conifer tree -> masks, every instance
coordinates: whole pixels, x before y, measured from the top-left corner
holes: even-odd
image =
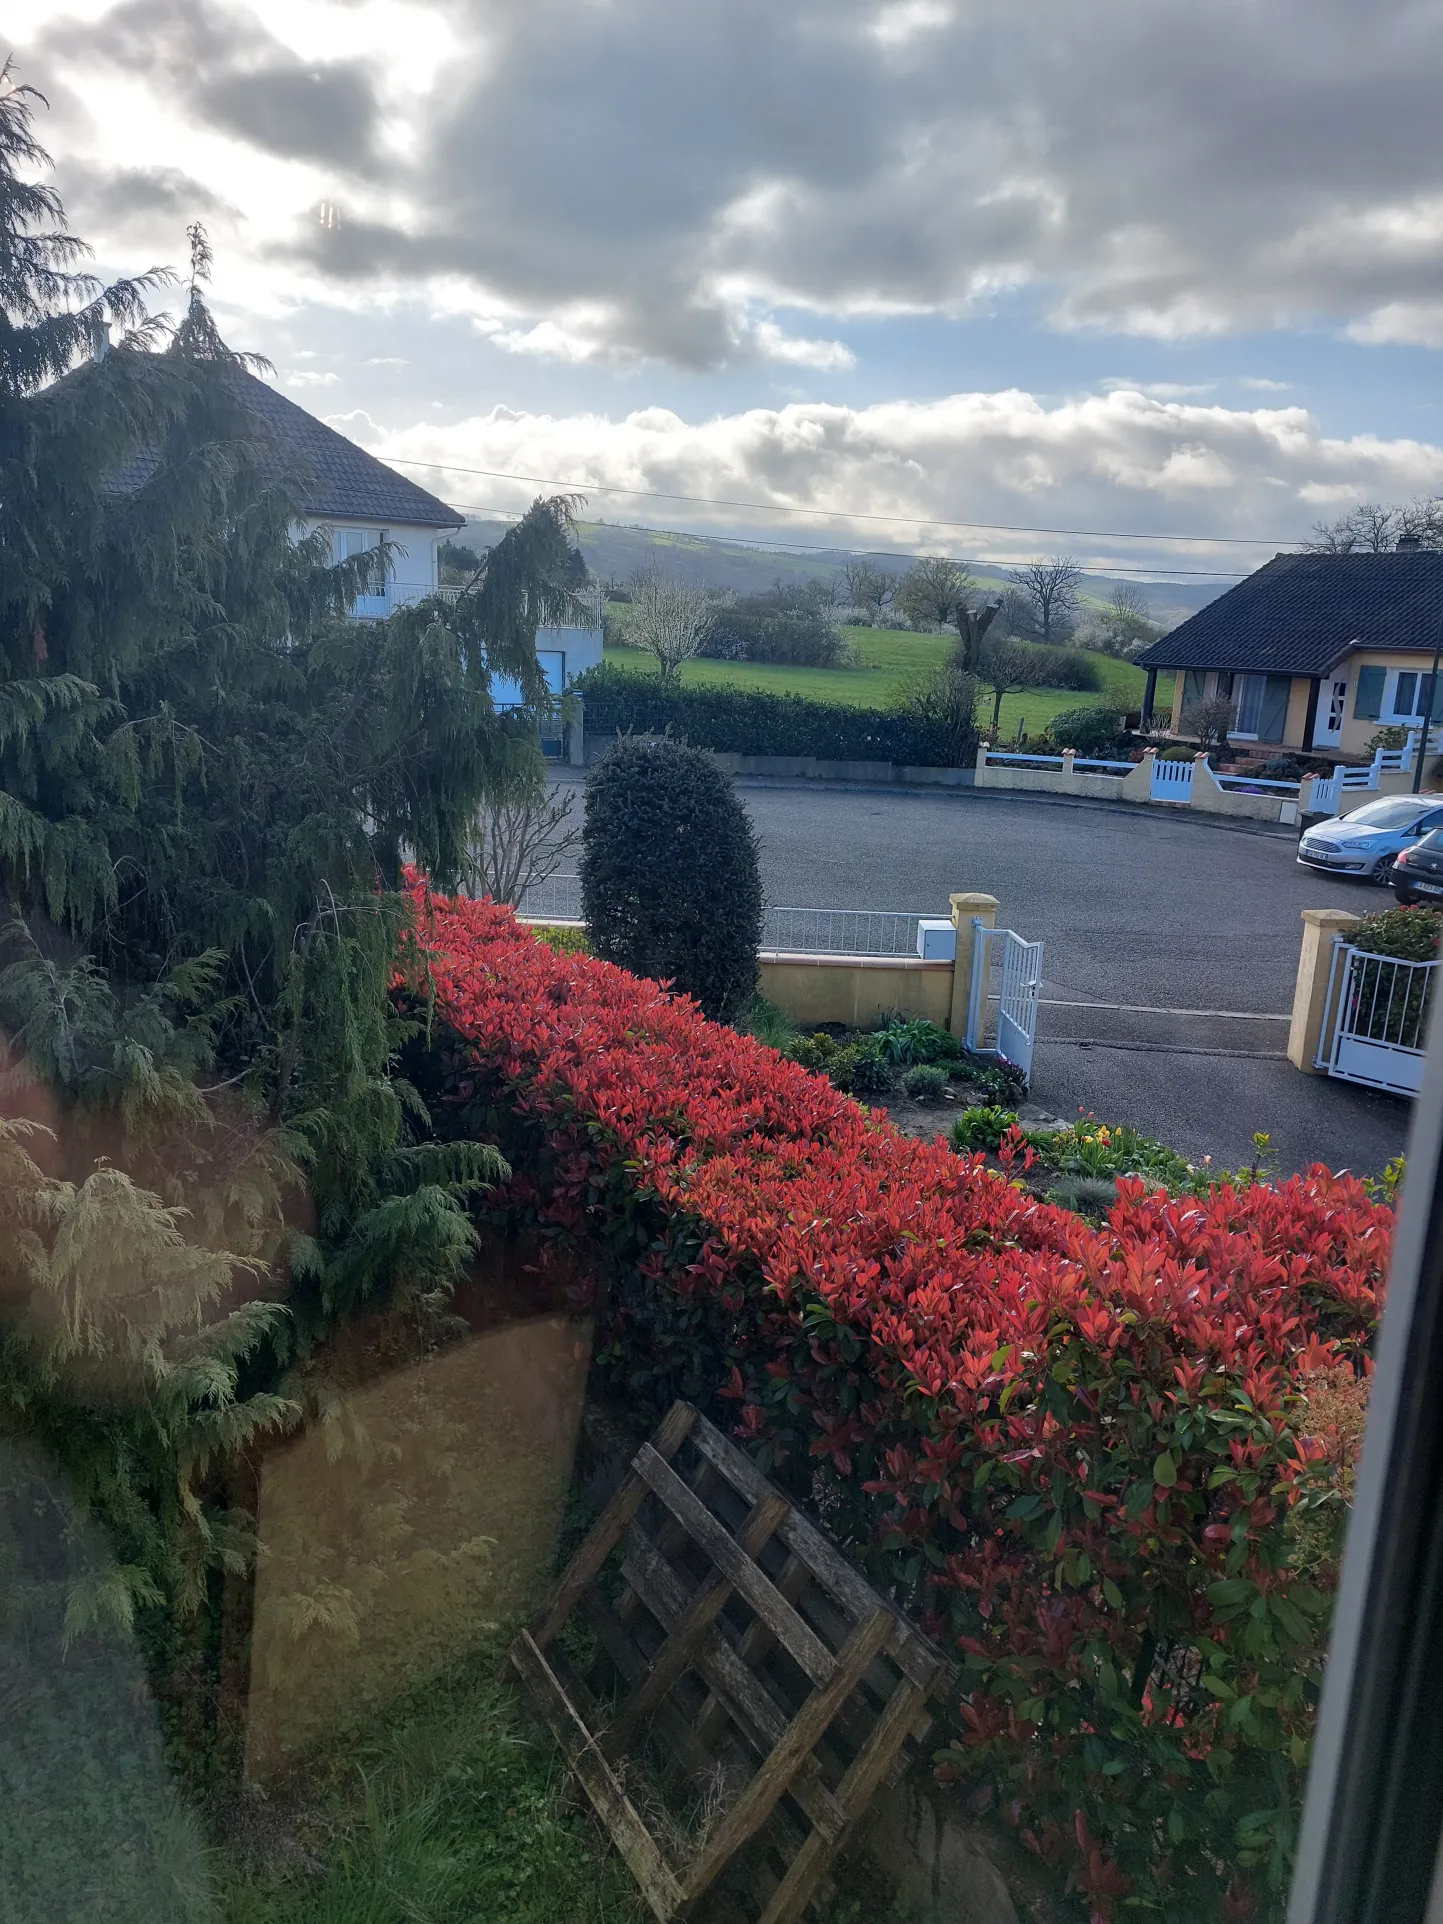
[[[0,1239],[28,1223],[0,1292],[0,1422],[33,1429],[108,1525],[135,1604],[167,1620],[200,1597],[198,1573],[226,1539],[204,1480],[247,1436],[290,1419],[284,1371],[337,1316],[395,1294],[443,1295],[474,1248],[470,1203],[505,1167],[487,1144],[434,1144],[422,1104],[394,1068],[407,1032],[389,996],[398,965],[417,954],[400,883],[408,859],[447,885],[460,876],[479,796],[536,772],[535,711],[548,699],[535,655],[535,629],[574,610],[571,501],[540,501],[497,546],[454,608],[433,599],[372,624],[346,616],[375,557],[333,564],[324,534],[296,540],[307,477],[288,471],[246,400],[251,365],[222,342],[204,298],[209,246],[194,227],[183,317],[170,328],[147,311],[163,270],[103,286],[76,266],[83,252],[52,189],[29,179],[46,160],[32,127],[38,97],[11,81],[0,79],[0,886],[13,914],[0,984],[0,1111],[43,1111],[54,1136],[44,1147],[11,1132],[0,1145]],[[519,681],[530,708],[499,714],[489,692],[495,671]],[[126,1393],[96,1400],[99,1357]],[[263,1308],[220,1314],[243,1282]],[[146,1323],[125,1307],[137,1289],[154,1310]]]

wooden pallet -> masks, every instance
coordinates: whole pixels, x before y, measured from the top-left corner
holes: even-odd
[[[792,1924],[822,1887],[830,1864],[883,1779],[902,1768],[906,1741],[926,1737],[928,1696],[954,1679],[936,1648],[868,1585],[834,1546],[699,1411],[679,1401],[633,1459],[629,1475],[538,1612],[509,1653],[661,1924],[693,1914],[708,1893],[728,1915],[767,1924]],[[689,1797],[694,1821],[687,1830],[667,1810],[666,1792]]]

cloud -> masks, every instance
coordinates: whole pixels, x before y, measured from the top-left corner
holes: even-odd
[[[142,76],[162,99],[182,105],[194,120],[284,159],[326,163],[345,170],[368,172],[377,163],[374,140],[377,106],[370,64],[360,59],[305,60],[268,30],[248,7],[219,0],[123,0],[92,21],[59,20],[41,35],[40,49],[68,73],[112,69],[132,80]]]
[[[760,321],[753,327],[753,338],[758,352],[765,359],[807,367],[821,371],[835,371],[847,369],[855,365],[855,354],[842,341],[788,336],[772,321]]]
[[[1096,566],[1125,559],[1161,565],[1252,568],[1266,552],[1253,542],[1285,546],[1304,538],[1321,511],[1362,498],[1398,498],[1443,489],[1443,448],[1419,441],[1327,437],[1302,407],[1239,409],[1160,399],[1121,388],[1049,407],[1025,391],[962,393],[934,401],[888,402],[860,408],[813,401],[689,422],[668,408],[644,408],[616,421],[597,414],[557,416],[501,408],[444,428],[421,424],[383,436],[376,453],[424,465],[405,470],[466,510],[521,509],[544,485],[592,487],[588,513],[768,534],[771,538],[942,548],[976,557],[1013,559],[1066,547]],[[945,524],[967,522],[1041,528],[1137,531],[1152,538],[1139,543]],[[824,511],[803,517],[696,505],[697,497]],[[1217,537],[1212,550],[1173,543],[1170,532]],[[536,478],[514,482],[456,472],[469,467]],[[689,503],[600,491],[602,487],[692,498]]]
[[[333,386],[338,384],[339,376],[334,371],[297,370],[286,377],[286,386],[298,388]]]
[[[92,22],[46,27],[30,64],[81,94],[102,69],[150,90],[168,132],[150,129],[148,163],[191,170],[195,128],[288,164],[293,192],[258,173],[239,203],[255,234],[256,273],[343,299],[391,300],[443,285],[513,354],[617,366],[652,360],[698,371],[769,357],[822,371],[844,365],[835,333],[847,317],[989,309],[1024,288],[1057,328],[1165,339],[1325,323],[1362,341],[1443,342],[1443,149],[1434,138],[1438,65],[1434,0],[1271,0],[1269,5],[1198,6],[1197,0],[967,0],[687,0],[383,0],[252,10],[241,0],[121,0]],[[827,316],[831,325],[776,345],[767,316],[782,310]],[[220,146],[202,178],[237,199]],[[388,47],[444,52],[391,65]],[[292,218],[324,197],[335,219]]]
[[[357,409],[322,417],[327,424],[353,441],[369,446],[385,436],[386,430],[377,424],[365,410]]]

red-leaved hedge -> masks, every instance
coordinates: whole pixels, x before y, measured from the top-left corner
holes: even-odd
[[[619,968],[542,946],[502,907],[417,895],[438,1018],[427,1074],[436,1113],[467,1133],[490,1127],[514,1162],[506,1207],[558,1238],[589,1244],[604,1278],[598,1360],[612,1384],[661,1404],[677,1392],[717,1407],[779,1477],[813,1496],[854,1555],[958,1652],[966,1681],[940,1768],[966,1782],[1066,1877],[1094,1917],[1238,1918],[1281,1911],[1317,1697],[1341,1516],[1393,1220],[1353,1179],[1326,1172],[1179,1201],[1126,1180],[1105,1228],[1034,1199],[1019,1182],[902,1134],[822,1081]]]

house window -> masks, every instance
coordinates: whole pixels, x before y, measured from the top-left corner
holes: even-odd
[[[345,528],[336,531],[335,545],[338,560],[347,560],[376,551],[376,563],[369,582],[361,592],[368,597],[381,599],[387,595],[386,573],[380,550],[388,538],[388,531],[383,529],[377,533],[369,529]]]
[[[1421,720],[1428,705],[1428,693],[1431,671],[1399,671],[1396,676],[1389,712],[1398,721]],[[1433,699],[1433,720],[1438,720],[1443,709],[1443,685]]]

